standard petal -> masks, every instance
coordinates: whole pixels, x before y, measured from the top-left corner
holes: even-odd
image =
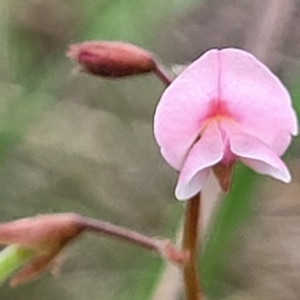
[[[183,71],[165,91],[156,109],[154,120],[154,132],[157,142],[161,148],[161,152],[163,156],[170,165],[176,169],[181,169],[183,162],[188,151],[194,142],[198,137],[200,132],[206,121],[206,116],[209,109],[209,103],[218,98],[218,77],[219,72],[218,49],[209,51]]]
[[[224,147],[221,133],[216,122],[211,122],[205,130],[204,133],[200,139],[192,148],[189,152],[185,161],[179,177],[175,192],[176,197],[180,200],[185,200],[189,199],[196,194],[201,190],[209,174],[209,168],[217,163],[222,159]]]
[[[274,151],[271,150],[268,145],[267,145],[260,140],[256,138],[246,134],[238,134],[230,137],[230,148],[232,152],[238,156],[242,162],[260,174],[264,174],[269,175],[277,179],[287,183],[291,181],[291,176],[286,166]]]
[[[233,117],[240,125],[240,129],[244,132],[261,139],[268,145],[279,155],[285,151],[290,142],[290,134],[296,135],[298,131],[297,119],[294,111],[291,105],[291,99],[287,90],[275,75],[252,55],[244,51],[236,49],[224,49],[219,52],[220,56],[220,99],[226,102],[229,109]]]

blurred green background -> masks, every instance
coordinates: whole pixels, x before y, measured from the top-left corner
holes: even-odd
[[[300,111],[299,59],[300,53],[300,3],[292,0],[211,0],[207,1],[187,0],[28,0],[1,0],[0,5],[0,154],[1,222],[38,214],[73,211],[90,217],[99,218],[137,230],[151,236],[176,238],[181,222],[183,204],[176,201],[172,193],[177,175],[161,158],[152,134],[152,118],[155,107],[164,86],[151,75],[115,80],[96,78],[83,74],[72,75],[73,64],[64,56],[69,44],[93,39],[118,40],[135,43],[157,54],[170,70],[177,64],[187,64],[210,48],[234,46],[244,48],[254,53],[274,70],[291,89],[296,109]],[[218,209],[213,212],[214,205],[221,195],[211,179],[205,192],[203,218],[208,225],[203,236],[203,252],[199,264],[208,299],[300,299],[300,255],[300,179],[299,142],[296,138],[286,157],[294,175],[294,182],[288,186],[256,175],[242,166],[237,167],[231,194],[216,205]],[[133,246],[90,235],[85,237],[68,249],[58,279],[46,274],[36,281],[11,290],[6,283],[0,290],[0,299],[86,300],[171,300],[182,299],[181,282],[176,269],[163,263],[160,258]]]

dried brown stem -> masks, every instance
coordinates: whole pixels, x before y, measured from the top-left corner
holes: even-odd
[[[198,245],[200,212],[200,208],[201,198],[199,193],[191,199],[187,201],[185,215],[183,232],[182,249],[189,252],[189,261],[184,265],[183,272],[185,290],[186,296],[186,300],[199,300],[203,299],[201,294],[200,289],[199,277],[197,271],[197,265]]]

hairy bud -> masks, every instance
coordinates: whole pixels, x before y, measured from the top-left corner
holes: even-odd
[[[94,75],[108,77],[120,77],[146,73],[154,71],[156,68],[156,64],[152,54],[143,49],[133,45],[121,42],[103,41],[90,41],[71,45],[67,53],[68,57],[78,63],[83,69],[85,71]]]
[[[42,215],[35,217],[22,219],[0,225],[0,244],[8,245],[12,244],[17,245],[25,249],[32,250],[35,254],[32,260],[12,278],[11,283],[14,286],[27,281],[37,276],[54,263],[58,255],[64,247],[82,232],[81,217],[78,215],[70,213],[66,213],[64,214]]]

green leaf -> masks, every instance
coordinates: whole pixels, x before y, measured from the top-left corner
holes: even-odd
[[[16,245],[12,245],[5,248],[5,249],[0,252],[0,284],[2,284],[15,272],[21,267],[27,263],[33,257],[34,253],[32,250],[29,250]]]
[[[213,218],[209,232],[209,236],[200,261],[200,267],[203,285],[206,293],[209,297],[209,299],[218,299],[225,295],[222,295],[223,291],[220,285],[224,276],[224,272],[226,268],[228,256],[229,256],[234,246],[234,235],[236,231],[251,215],[252,197],[255,185],[256,185],[258,176],[251,170],[242,165],[238,165],[234,172],[234,175],[232,179],[232,188],[228,195],[223,198],[220,205]]]

